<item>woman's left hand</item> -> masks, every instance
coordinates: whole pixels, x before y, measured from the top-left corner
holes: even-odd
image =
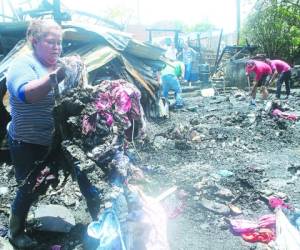
[[[56,71],[57,79],[58,83],[59,83],[65,79],[66,75],[66,69],[65,65],[61,65],[54,71]]]

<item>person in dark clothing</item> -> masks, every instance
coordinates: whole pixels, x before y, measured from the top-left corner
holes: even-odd
[[[290,94],[290,86],[291,72],[291,68],[289,64],[282,60],[273,60],[267,59],[266,61],[270,66],[272,70],[272,76],[270,82],[272,82],[278,75],[278,79],[276,85],[276,98],[280,99],[281,93],[281,87],[283,82],[285,83],[286,93],[286,99],[288,99]]]
[[[62,30],[60,26],[52,20],[35,20],[30,23],[27,32],[27,39],[31,48],[30,52],[24,55],[19,56],[11,63],[6,76],[7,89],[9,93],[9,99],[11,110],[11,121],[8,125],[8,140],[12,162],[15,170],[15,177],[18,184],[16,195],[12,203],[9,221],[9,239],[12,244],[18,248],[30,248],[38,244],[25,233],[25,224],[28,212],[33,202],[37,201],[38,197],[47,190],[49,183],[42,182],[43,178],[52,177],[47,168],[43,169],[40,163],[46,159],[53,139],[54,121],[52,113],[54,105],[54,90],[64,79],[66,75],[65,70],[65,66],[57,66],[62,49]],[[84,174],[75,169],[80,189],[86,199],[88,206],[97,194]],[[95,214],[92,214],[93,219],[96,219]]]

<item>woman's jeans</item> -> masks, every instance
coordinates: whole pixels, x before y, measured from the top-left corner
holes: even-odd
[[[15,170],[15,177],[18,184],[18,189],[15,197],[12,204],[12,213],[16,215],[20,218],[24,220],[26,219],[29,210],[32,203],[36,201],[40,195],[46,193],[49,184],[43,184],[39,189],[35,189],[35,185],[37,184],[37,179],[41,172],[37,166],[36,161],[43,161],[48,152],[49,147],[45,146],[27,143],[20,141],[13,140],[9,135],[8,140],[9,144],[11,157]],[[87,178],[85,174],[78,169],[75,170],[78,183],[81,191],[86,200],[92,199],[99,194],[95,189],[90,183]]]

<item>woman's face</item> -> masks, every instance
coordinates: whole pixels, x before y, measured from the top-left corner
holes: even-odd
[[[47,67],[51,66],[55,66],[60,56],[62,49],[62,33],[58,30],[54,28],[49,30],[47,34],[42,38],[37,41],[35,41],[33,45],[34,51],[39,60]]]

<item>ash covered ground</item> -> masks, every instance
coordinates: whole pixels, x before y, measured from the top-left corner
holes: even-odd
[[[256,109],[250,108],[247,100],[241,95],[232,92],[225,94],[220,94],[213,97],[202,97],[195,94],[185,95],[186,107],[180,110],[171,111],[170,119],[155,121],[149,121],[147,125],[147,140],[142,144],[136,143],[137,155],[134,148],[130,149],[136,161],[136,165],[144,170],[147,180],[143,183],[145,192],[153,198],[174,185],[187,194],[184,207],[177,217],[168,219],[168,238],[171,250],[226,249],[265,249],[262,245],[250,244],[231,234],[225,218],[241,218],[256,219],[261,215],[270,213],[266,198],[271,195],[276,195],[286,199],[290,203],[297,207],[300,199],[299,179],[300,169],[300,123],[271,117],[265,110],[265,102],[258,100]],[[69,178],[64,188],[49,189],[46,195],[42,196],[38,204],[58,204],[67,207],[75,215],[76,225],[69,234],[40,232],[34,230],[28,232],[40,243],[36,249],[50,249],[54,245],[62,245],[64,250],[83,249],[83,242],[87,224],[91,221],[87,211],[85,201],[76,183]],[[9,192],[1,194],[0,217],[1,228],[5,231],[8,223],[9,207],[15,193],[16,187],[10,162],[3,162],[0,171],[0,187],[9,187]],[[282,105],[290,112],[297,112],[300,108],[300,97],[295,93],[288,101],[282,101]],[[242,214],[235,216],[229,211],[228,204],[232,204],[242,210]]]

